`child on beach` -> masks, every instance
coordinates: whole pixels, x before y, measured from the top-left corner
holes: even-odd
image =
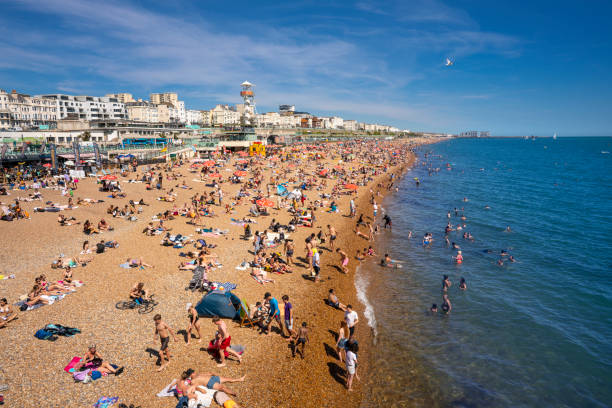
[[[177,342],[176,337],[174,332],[162,319],[161,315],[157,313],[154,317],[155,326],[154,339],[155,340],[159,334],[159,336],[161,343],[160,351],[159,355],[160,355],[161,366],[157,370],[158,372],[163,370],[168,364],[171,356],[168,348],[169,340],[169,336],[172,335],[174,341]]]
[[[294,347],[292,349],[292,355],[294,358],[297,350],[299,346],[300,348],[299,352],[303,360],[305,356],[305,348],[306,344],[309,340],[308,333],[307,322],[302,322],[301,326],[296,333],[294,333],[297,340]],[[293,333],[289,340],[293,340],[294,336]]]

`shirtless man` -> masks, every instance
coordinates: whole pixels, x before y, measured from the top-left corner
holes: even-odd
[[[246,375],[236,379],[218,376],[210,372],[205,373],[197,374],[192,375],[191,386],[188,390],[188,395],[189,399],[193,399],[197,398],[195,392],[199,386],[224,392],[235,397],[235,392],[225,386],[224,383],[244,382]]]
[[[168,348],[169,340],[169,336],[172,335],[174,341],[177,341],[174,331],[163,321],[160,314],[156,314],[154,318],[155,325],[154,340],[159,336],[161,341],[160,354],[161,366],[157,370],[158,372],[163,370],[168,364],[171,356]]]
[[[335,228],[327,224],[328,232],[326,235],[329,237],[330,245],[330,249],[333,253],[334,247],[334,242],[337,238],[337,233]]]
[[[340,302],[338,298],[335,294],[334,290],[333,288],[329,290],[328,299],[328,303],[332,306],[343,311],[346,311],[346,306],[341,303]]]
[[[217,316],[212,319],[213,324],[217,326],[219,342],[219,348],[220,362],[216,367],[225,367],[225,353],[226,351],[236,357],[241,364],[242,356],[230,348],[231,341],[231,337],[229,334],[226,323]]]

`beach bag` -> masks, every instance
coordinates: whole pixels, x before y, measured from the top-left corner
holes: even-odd
[[[89,369],[85,369],[87,370],[80,371],[76,371],[73,373],[73,377],[75,381],[84,381],[87,379],[88,375],[91,370]]]

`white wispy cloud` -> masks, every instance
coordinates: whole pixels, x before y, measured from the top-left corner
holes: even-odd
[[[414,54],[436,52],[460,55],[488,52],[510,55],[517,52],[518,40],[502,34],[482,32],[466,13],[436,0],[419,0],[415,2],[357,3],[355,7],[366,14],[353,18],[361,24],[338,24],[334,17],[316,19],[316,23],[285,27],[249,21],[245,31],[230,30],[212,17],[197,14],[178,17],[150,10],[138,4],[121,1],[100,2],[88,0],[16,0],[11,7],[32,13],[52,16],[58,21],[54,29],[44,31],[36,25],[20,25],[0,13],[0,67],[59,75],[56,89],[65,92],[83,92],[96,88],[106,92],[138,89],[156,91],[180,88],[184,94],[197,99],[237,102],[236,86],[246,79],[256,83],[259,104],[273,107],[281,103],[293,103],[303,110],[335,112],[358,119],[363,115],[375,116],[386,122],[434,124],[438,119],[437,106],[421,106],[402,91],[431,72],[408,63],[398,67],[388,63],[389,53],[405,52]],[[368,14],[379,16],[395,24],[367,25]],[[366,46],[363,40],[379,41],[381,47]],[[433,29],[416,23],[431,24]],[[337,17],[343,21],[349,17]],[[328,33],[335,30],[339,35]]]

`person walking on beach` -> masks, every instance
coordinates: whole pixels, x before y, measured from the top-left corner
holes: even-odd
[[[307,324],[306,322],[302,322],[301,326],[296,333],[292,334],[289,340],[291,341],[295,335],[296,343],[292,350],[292,356],[295,357],[296,352],[299,352],[302,359],[306,358],[305,357],[305,347],[307,342],[309,341]],[[301,349],[298,351],[298,347]]]
[[[350,203],[350,217],[353,218],[356,216],[356,206],[353,198],[351,198]]]
[[[198,337],[200,343],[202,339],[200,328],[199,315],[192,303],[188,303],[186,307],[190,324],[187,330],[187,344],[190,344],[192,330],[197,331]]]
[[[293,256],[295,248],[295,245],[292,239],[286,239],[285,241],[284,250],[286,257],[287,261],[287,265],[291,266],[293,263]]]
[[[346,322],[349,329],[349,334],[351,337],[354,333],[354,330],[355,326],[358,322],[358,316],[357,312],[352,309],[352,305],[348,304],[346,308],[344,319]]]
[[[216,315],[212,319],[213,324],[217,325],[217,332],[215,337],[217,344],[219,352],[219,356],[220,361],[217,365],[217,367],[225,367],[225,353],[231,354],[237,358],[239,363],[241,363],[242,358],[240,354],[235,351],[231,349],[231,337],[229,334],[226,323]]]
[[[346,357],[345,362],[347,373],[347,377],[346,386],[348,391],[353,391],[352,386],[353,378],[359,380],[359,376],[357,374],[357,357],[358,347],[357,343],[353,342],[354,343],[348,343],[347,346]]]
[[[340,249],[342,248],[338,248],[337,247],[336,252],[340,254],[341,258],[341,268],[342,272],[346,274],[348,273],[348,269],[347,266],[349,261],[349,257],[348,256],[345,252]]]
[[[314,272],[314,280],[315,282],[319,282],[320,278],[320,257],[319,250],[315,249],[313,249],[312,263],[312,268]]]
[[[272,321],[276,321],[278,323],[281,335],[283,331],[283,328],[280,317],[280,311],[277,299],[272,296],[270,292],[266,292],[264,295],[264,301],[268,304],[269,314],[269,321],[267,325],[265,330],[267,335],[269,335]]]
[[[169,342],[169,336],[172,335],[174,341],[177,342],[176,337],[174,332],[162,319],[161,315],[158,314],[154,316],[155,327],[154,340],[159,336],[161,343],[160,351],[159,355],[160,355],[161,366],[157,370],[158,372],[163,370],[169,363],[171,355],[168,348]]]
[[[287,330],[289,340],[295,335],[295,331],[293,329],[293,307],[289,300],[289,295],[283,295],[282,298],[284,305],[284,319],[285,327]]]
[[[337,238],[337,236],[336,229],[333,227],[329,225],[327,225],[328,231],[329,232],[325,235],[329,237],[330,245],[330,251],[333,251],[334,249],[334,243]]]

